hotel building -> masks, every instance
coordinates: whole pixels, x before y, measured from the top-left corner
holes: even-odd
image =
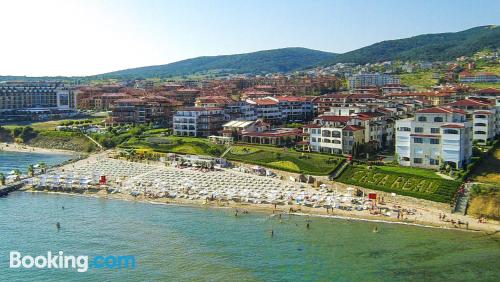
[[[400,165],[407,166],[429,168],[437,169],[442,163],[448,164],[454,168],[463,168],[470,162],[472,154],[472,123],[466,120],[466,114],[463,110],[441,107],[435,107],[420,110],[415,113],[415,117],[396,121],[396,153],[397,159]]]

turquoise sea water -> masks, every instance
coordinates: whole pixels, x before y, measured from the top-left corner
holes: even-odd
[[[52,280],[105,281],[117,279],[124,281],[318,281],[448,281],[500,281],[500,244],[498,239],[479,233],[463,232],[407,226],[311,217],[310,229],[306,228],[306,217],[283,217],[282,222],[265,214],[252,213],[235,217],[233,210],[162,205],[66,195],[16,192],[0,200],[0,230],[1,234],[0,253],[0,276],[3,281],[47,281]],[[13,249],[34,256],[63,250],[65,254],[82,255],[135,255],[137,260],[137,269],[108,270],[92,269],[85,273],[68,270],[8,269],[9,252]],[[378,226],[379,233],[373,233],[374,225]],[[56,222],[61,223],[61,229],[57,231]],[[270,236],[270,230],[274,230],[274,237]]]
[[[306,228],[306,217],[284,216],[281,220],[262,213],[241,214],[235,218],[233,210],[153,204],[55,194],[16,192],[0,199],[0,281],[206,281],[431,281],[500,281],[500,239],[479,233],[464,232],[408,226],[310,217],[310,229]],[[14,250],[30,256],[46,255],[48,251],[55,253],[62,250],[67,255],[86,255],[93,257],[99,255],[136,256],[137,268],[116,270],[93,269],[81,274],[73,269],[9,269],[9,253]],[[44,162],[53,164],[66,160],[67,156],[0,152],[0,170],[23,169],[30,163]],[[379,233],[372,232],[377,225]],[[58,221],[61,229],[55,228]]]
[[[22,152],[18,152],[0,151],[0,172],[4,173],[6,174],[15,169],[19,169],[24,173],[26,173],[27,169],[30,164],[34,165],[41,162],[45,162],[49,166],[61,163],[72,158],[74,156],[67,154],[48,154],[44,153]]]

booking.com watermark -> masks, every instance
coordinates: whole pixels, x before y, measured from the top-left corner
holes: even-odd
[[[136,269],[136,261],[135,256],[127,255],[129,256],[101,255],[94,256],[82,255],[67,255],[62,251],[54,253],[48,251],[46,255],[36,255],[38,256],[24,255],[17,251],[10,251],[9,262],[9,268],[18,268],[29,269],[33,268],[44,269],[72,269],[78,272],[86,272],[90,269]]]

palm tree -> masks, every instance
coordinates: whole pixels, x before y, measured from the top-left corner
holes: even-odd
[[[34,166],[30,164],[28,167],[27,172],[27,173],[29,177],[33,177],[34,175]]]
[[[16,179],[14,180],[19,181],[20,179],[20,177],[22,173],[21,172],[19,169],[14,169],[16,170],[13,170],[14,175],[16,175]]]
[[[45,162],[40,162],[39,164],[40,170],[41,168],[42,173],[46,173],[47,166]]]
[[[0,172],[0,185],[3,185],[1,186],[5,185],[6,181],[6,178],[4,174]]]

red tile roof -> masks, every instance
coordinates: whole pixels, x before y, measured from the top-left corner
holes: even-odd
[[[344,123],[349,121],[350,120],[354,118],[350,116],[343,116],[325,115],[321,115],[317,117],[323,121],[336,122],[340,122]]]
[[[463,99],[465,100],[461,100],[451,103],[447,104],[447,106],[454,106],[458,107],[465,106],[491,106],[491,103],[487,102],[483,100],[471,99]]]
[[[500,89],[490,88],[487,88],[483,89],[476,91],[476,93],[483,94],[500,94]]]
[[[280,102],[278,102],[272,99],[268,99],[264,98],[265,99],[260,99],[250,100],[253,101],[256,105],[260,106],[275,105],[276,105]]]
[[[344,127],[343,130],[352,131],[357,131],[365,129],[365,128],[361,126],[352,125],[348,125]]]
[[[467,113],[463,111],[458,109],[447,108],[441,107],[432,107],[434,108],[430,108],[422,109],[415,112],[418,113],[456,113],[465,114]]]
[[[309,100],[307,97],[295,96],[278,96],[274,98],[278,99],[281,102],[305,102]]]
[[[179,110],[182,111],[197,111],[214,110],[223,110],[223,108],[219,107],[186,107]]]

